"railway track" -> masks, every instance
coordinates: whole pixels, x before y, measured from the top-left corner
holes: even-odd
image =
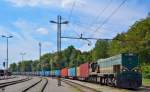
[[[16,78],[16,76],[12,76],[14,77],[5,77],[7,78],[3,77],[5,78],[0,78],[0,80],[6,80]]]
[[[73,82],[68,80],[63,80],[61,81],[77,89],[78,90],[80,91],[78,92],[100,92],[102,91],[96,90],[96,89],[85,86],[78,83]]]
[[[32,79],[33,78],[23,78],[25,79],[21,79],[13,81],[2,83],[0,83],[0,88],[2,88],[12,85],[24,82]]]
[[[39,80],[28,87],[21,91],[24,92],[38,92],[36,91],[40,92],[44,92],[44,90],[48,83],[48,79],[46,78],[40,78],[40,80]]]

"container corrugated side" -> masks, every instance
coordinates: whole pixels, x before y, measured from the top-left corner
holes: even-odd
[[[89,63],[83,63],[85,64],[81,64],[80,67],[80,76],[81,78],[85,78],[89,77]]]
[[[68,76],[72,77],[76,77],[76,67],[72,67],[74,68],[69,68],[68,71]]]

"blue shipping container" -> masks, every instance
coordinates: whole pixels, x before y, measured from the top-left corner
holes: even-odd
[[[50,76],[50,71],[45,71],[45,76]]]
[[[70,77],[76,77],[76,68],[74,66],[73,68],[69,68],[68,75]]]
[[[56,77],[60,76],[61,73],[60,70],[55,70],[55,76],[58,76]]]
[[[50,76],[54,76],[55,70],[51,70],[53,71],[50,71]]]
[[[40,76],[44,76],[45,75],[45,71],[40,71]]]

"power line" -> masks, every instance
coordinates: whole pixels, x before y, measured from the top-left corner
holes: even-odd
[[[96,17],[95,17],[91,23],[90,22],[89,29],[93,28],[91,27],[94,26],[95,21],[97,21],[100,17],[103,13],[104,15],[105,9],[106,11],[108,7],[109,9],[110,4],[111,6],[112,0],[110,0],[108,4],[103,8],[101,12],[100,11]],[[84,33],[83,32],[83,34],[84,34]]]
[[[74,0],[74,1],[71,8],[69,16],[69,21],[71,21],[71,18],[76,5],[77,0]]]
[[[90,23],[89,27],[90,25],[90,29],[92,25],[93,27],[94,22],[99,19],[100,15],[104,13],[104,12],[110,5],[112,1],[113,0],[109,0],[111,1],[107,4],[107,6],[103,8],[103,9],[92,22],[93,23]],[[75,0],[72,5],[71,12],[70,10],[69,20],[71,20],[72,14],[76,4],[77,0]],[[78,34],[75,30],[73,31],[77,34],[76,35],[80,36],[80,34]],[[85,29],[89,29],[87,26]],[[84,32],[83,33],[84,35]]]
[[[102,15],[104,13],[107,8],[111,5],[112,1],[113,0],[110,0],[108,4],[104,7],[100,13],[98,13],[98,14],[92,21],[89,26],[90,27],[83,27],[86,29],[91,29],[94,24],[94,22],[98,20],[101,14]],[[80,34],[79,34],[75,31],[78,36],[80,36]],[[81,33],[84,34],[86,32]]]
[[[100,29],[101,29],[104,24],[108,22],[111,17],[116,13],[127,0],[126,0],[122,1],[122,3],[109,15],[111,16],[109,16],[103,21],[101,25],[97,27],[95,31],[94,30],[93,34],[99,30]],[[106,8],[108,7],[110,6],[106,6]],[[91,37],[93,35],[88,36]],[[104,10],[106,10],[105,8]]]
[[[72,15],[76,5],[77,1],[78,0],[74,0],[74,1],[71,8],[70,13],[68,17],[69,21],[71,21]],[[74,30],[72,31],[74,31],[76,35],[80,36],[80,34],[79,34]]]
[[[71,21],[72,15],[76,5],[77,1],[78,0],[74,0],[74,1],[71,8],[70,13],[68,19],[69,17],[69,21]],[[80,36],[79,35],[76,31],[73,30],[76,34],[76,35]]]
[[[98,26],[94,32],[94,33],[101,29],[105,23],[107,23],[112,16],[116,13],[127,0],[124,0],[114,11],[109,15],[111,16],[109,16],[104,20],[100,26]]]

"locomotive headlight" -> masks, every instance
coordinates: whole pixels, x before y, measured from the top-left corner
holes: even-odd
[[[140,71],[139,67],[136,67],[131,70],[135,72],[140,72]]]
[[[129,71],[126,67],[122,67],[122,71],[124,72]]]
[[[133,71],[138,72],[138,70],[136,69]]]
[[[124,72],[127,70],[125,69],[121,70]]]

